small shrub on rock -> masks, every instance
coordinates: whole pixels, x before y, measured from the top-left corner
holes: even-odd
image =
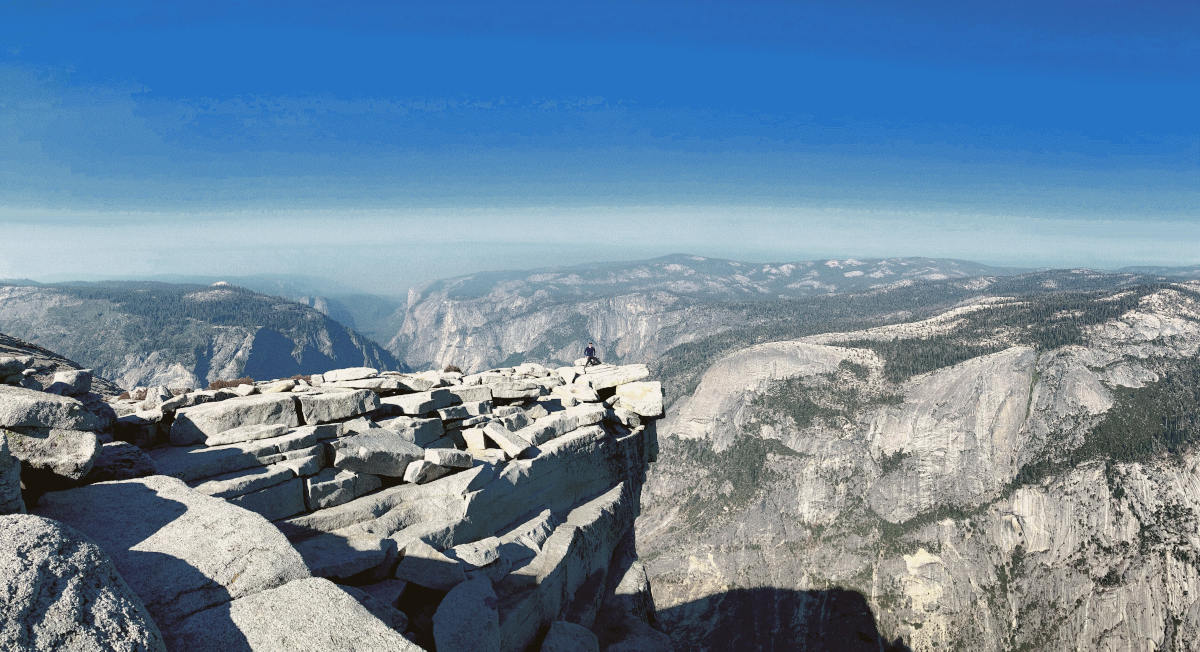
[[[245,384],[252,384],[256,381],[249,377],[243,377],[238,379],[228,380],[218,380],[210,382],[208,389],[211,390],[216,390],[234,387]]]

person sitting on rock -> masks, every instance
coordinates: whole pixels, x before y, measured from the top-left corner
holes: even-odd
[[[596,357],[596,350],[593,342],[590,341],[584,352],[586,358],[585,367],[602,364],[598,357]]]

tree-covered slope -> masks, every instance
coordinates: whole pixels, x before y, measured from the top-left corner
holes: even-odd
[[[0,330],[61,353],[126,387],[140,385],[203,386],[212,380],[244,376],[271,378],[323,371],[330,368],[364,365],[385,369],[402,368],[402,363],[379,345],[312,308],[230,285],[211,286],[146,282],[109,282],[92,284],[0,285]]]

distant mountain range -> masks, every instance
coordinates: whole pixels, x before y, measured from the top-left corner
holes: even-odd
[[[309,306],[345,325],[378,341],[385,341],[393,337],[399,328],[403,315],[404,300],[372,293],[324,278],[302,275],[270,274],[223,276],[162,274],[125,280],[188,285],[208,285],[221,282],[248,289],[266,295],[280,297]],[[26,279],[4,281],[0,279],[0,284],[27,285],[43,285]]]
[[[593,264],[536,270],[479,273],[438,281],[411,291],[399,330],[387,345],[416,367],[455,364],[469,370],[532,359],[566,361],[576,358],[588,340],[595,340],[604,358],[616,361],[652,359],[674,346],[757,320],[752,304],[900,288],[924,282],[1003,276],[1021,272],[963,261],[922,258],[838,259],[776,263],[752,263],[680,254],[644,261]]]
[[[307,306],[231,285],[174,284],[153,282],[106,282],[41,285],[0,285],[0,330],[71,358],[124,387],[155,384],[192,387],[206,386],[212,380],[241,377],[276,378],[340,367],[365,365],[383,369],[403,369],[403,363],[370,339]]]
[[[379,359],[378,349],[368,339],[387,344],[383,363],[425,368],[449,364],[476,369],[530,359],[570,361],[587,340],[595,340],[606,360],[654,360],[675,347],[754,328],[766,321],[809,320],[809,313],[826,309],[824,298],[848,294],[889,296],[879,304],[879,317],[904,308],[905,292],[916,297],[936,288],[959,288],[943,298],[969,294],[998,278],[1029,277],[1030,270],[990,266],[961,260],[922,258],[842,259],[757,263],[679,254],[644,261],[598,263],[528,270],[483,272],[435,281],[410,291],[407,300],[380,295],[314,276],[271,274],[230,276],[158,275],[153,280],[44,284],[28,279],[0,281],[0,287],[41,288],[43,294],[27,290],[21,295],[49,307],[46,297],[54,294],[103,300],[102,293],[111,292],[119,313],[138,303],[134,289],[179,287],[184,294],[220,281],[244,288],[268,302],[275,296],[310,308],[335,322],[334,331],[351,331],[349,347],[369,351],[365,357]],[[137,363],[106,362],[122,383],[161,376],[202,380],[214,368],[201,362],[180,362],[186,374],[153,365],[154,370],[136,371]],[[12,334],[52,338],[50,333],[40,333],[35,308],[0,304],[0,327],[13,322]],[[1183,267],[1128,267],[1119,272],[1132,277],[1184,279],[1200,278],[1200,266]],[[209,354],[178,343],[178,333],[165,349],[187,360],[205,361]],[[69,347],[50,346],[89,363],[85,344],[75,343]],[[292,339],[292,360],[318,360]],[[349,350],[344,342],[334,359],[342,359]],[[240,366],[216,365],[222,374]],[[10,290],[2,301],[12,303],[17,296]],[[245,319],[240,328],[258,327]],[[71,322],[69,313],[56,318]],[[232,336],[225,328],[222,341]]]

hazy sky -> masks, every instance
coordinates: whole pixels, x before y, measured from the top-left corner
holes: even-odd
[[[50,279],[178,273],[305,272],[388,293],[420,280],[483,269],[691,252],[736,258],[781,260],[834,255],[933,255],[1007,264],[1104,266],[1200,263],[1200,2],[674,2],[302,3],[22,2],[0,4],[0,275]]]

